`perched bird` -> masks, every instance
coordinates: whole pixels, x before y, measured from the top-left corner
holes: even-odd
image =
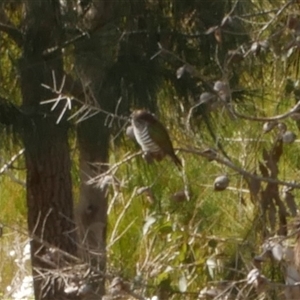
[[[138,143],[142,149],[145,153],[146,159],[154,159],[159,161],[163,159],[166,155],[170,156],[173,161],[178,167],[182,166],[181,162],[174,152],[173,146],[168,133],[166,129],[162,123],[153,115],[145,110],[136,110],[131,114],[132,120],[132,124],[134,135]]]
[[[133,126],[131,125],[127,127],[126,130],[126,134],[130,139],[135,140],[136,140],[133,129]]]

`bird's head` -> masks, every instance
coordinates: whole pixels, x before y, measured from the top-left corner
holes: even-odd
[[[143,109],[139,109],[141,110],[134,110],[131,115],[132,120],[134,124],[151,124],[156,123],[156,118],[149,112]]]

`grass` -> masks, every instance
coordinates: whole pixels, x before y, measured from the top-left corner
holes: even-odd
[[[179,171],[173,163],[167,158],[160,163],[148,164],[139,156],[120,166],[114,176],[121,182],[119,186],[111,185],[109,191],[109,218],[107,244],[107,272],[111,275],[125,277],[131,284],[142,285],[141,291],[148,295],[168,293],[172,294],[172,299],[196,299],[200,291],[206,288],[217,288],[223,291],[230,291],[220,284],[226,279],[232,286],[234,296],[239,293],[246,299],[258,299],[259,291],[255,291],[252,285],[247,285],[247,277],[255,262],[254,257],[262,254],[262,246],[265,240],[277,234],[276,230],[272,230],[268,217],[264,218],[259,193],[256,200],[251,197],[249,188],[243,176],[236,171],[214,161],[210,162],[203,157],[179,150],[178,154],[184,162],[183,171]],[[263,150],[270,150],[278,134],[277,129],[264,135],[262,129],[263,123],[242,119],[232,120],[223,107],[209,114],[209,124],[202,115],[194,116],[191,125],[192,131],[188,130],[186,123],[191,105],[195,99],[188,99],[191,103],[175,97],[175,88],[170,87],[161,91],[158,96],[160,116],[170,133],[176,148],[191,148],[203,150],[208,147],[218,149],[218,141],[235,165],[252,173],[260,174],[259,162],[264,163]],[[19,285],[22,278],[28,274],[28,262],[22,265],[18,264],[23,255],[23,247],[27,237],[18,228],[25,228],[26,211],[25,189],[4,174],[0,178],[0,220],[4,225],[4,234],[0,243],[1,263],[0,298],[7,294],[6,287],[10,285]],[[297,78],[297,72],[288,71],[277,57],[270,68],[249,53],[251,69],[241,72],[239,85],[252,92],[246,95],[244,100],[235,104],[236,111],[247,116],[265,117],[283,113],[290,109],[294,102],[293,96],[286,97],[284,90],[285,78],[282,74]],[[298,142],[290,145],[283,145],[283,153],[278,166],[280,170],[279,179],[288,182],[299,179],[299,160]],[[284,283],[284,275],[279,266],[287,261],[276,262],[274,258],[266,257],[261,268],[262,274],[276,284]],[[116,144],[112,140],[111,145],[110,161],[112,165],[122,160],[128,154],[138,150],[134,143],[125,138]],[[78,154],[75,149],[72,154],[72,178],[74,185],[74,198],[78,199],[79,189]],[[230,178],[229,188],[222,192],[214,192],[213,183],[216,177],[225,174]],[[268,296],[263,285],[260,299],[277,299],[273,290]],[[286,121],[289,129],[298,132],[297,124],[289,118]],[[175,193],[186,191],[190,197],[176,201]],[[12,174],[24,180],[24,171],[18,171],[14,169]],[[295,200],[299,205],[299,190],[294,190]],[[289,228],[294,219],[290,215],[287,219]],[[148,192],[137,194],[141,189],[148,187]],[[275,220],[277,230],[279,218],[276,211]],[[267,183],[261,183],[261,190],[266,187]],[[274,58],[270,52],[269,62]],[[74,138],[70,142],[75,148]],[[11,251],[15,251],[15,256],[10,255]],[[266,213],[271,212],[268,206]]]
[[[1,272],[0,289],[0,294],[4,297],[8,297],[8,287],[12,285],[12,291],[18,286],[12,283],[14,282],[20,283],[25,275],[27,275],[30,269],[28,262],[24,264],[20,261],[24,258],[23,253],[23,248],[27,238],[27,226],[26,221],[27,211],[24,185],[18,182],[24,182],[25,175],[22,166],[23,158],[19,158],[14,164],[15,169],[1,174],[0,179],[0,222],[3,230],[3,234],[0,238],[0,268]],[[7,158],[8,162],[11,157],[7,157],[7,152],[1,156]],[[15,148],[14,154],[18,152]],[[6,161],[2,161],[2,166]],[[9,154],[12,151],[8,151]]]
[[[262,237],[261,217],[258,203],[252,203],[247,185],[242,176],[224,166],[187,153],[178,153],[185,161],[184,173],[180,173],[172,163],[167,160],[155,165],[148,165],[139,158],[122,167],[118,173],[119,179],[126,180],[126,187],[121,192],[121,199],[110,214],[110,233],[116,231],[121,233],[128,230],[110,250],[109,265],[119,267],[123,276],[130,280],[140,273],[149,286],[160,286],[160,282],[168,281],[170,290],[179,292],[178,278],[183,274],[187,279],[188,290],[192,292],[184,299],[195,299],[194,293],[207,286],[208,282],[224,279],[235,281],[244,280],[253,266],[253,257],[261,253]],[[262,124],[241,120],[232,122],[225,116],[220,117],[212,114],[218,135],[228,155],[233,158],[235,164],[251,172],[257,171],[258,160],[263,161],[261,149],[270,149],[275,138],[275,133],[262,135]],[[296,144],[283,146],[284,152],[280,162],[280,179],[289,181],[298,176],[298,153]],[[169,128],[180,148],[180,142],[200,149],[208,145],[215,146],[206,129],[201,132],[201,138],[195,133],[196,139],[191,139],[185,134],[184,127],[177,128],[174,122]],[[215,178],[223,174],[228,174],[230,178],[230,189],[223,192],[214,192],[212,183]],[[278,266],[265,263],[264,274],[276,282],[283,282],[283,276]],[[150,186],[155,199],[154,203],[149,203],[145,194],[132,198],[132,191],[142,186]],[[179,203],[172,201],[172,194],[185,188],[190,191],[190,199]],[[244,284],[237,284],[249,299],[256,299],[256,293]],[[208,258],[217,260],[216,270],[212,278],[207,267]],[[115,221],[122,211],[127,199],[132,199],[121,223],[116,224]],[[149,215],[155,219],[143,236],[143,228]],[[181,299],[182,295],[175,293],[172,299]],[[175,119],[176,115],[172,116],[173,111],[168,111],[169,118]],[[281,106],[279,112],[287,110],[287,106]],[[133,220],[134,224],[128,229],[128,223]],[[119,157],[115,157],[116,161],[122,159],[122,151]],[[291,129],[296,126],[291,122]],[[276,233],[270,232],[269,237]],[[264,110],[267,115],[269,110]],[[264,299],[269,299],[267,294]],[[116,271],[115,267],[111,271]]]
[[[121,187],[110,186],[110,208],[108,230],[108,272],[121,276],[131,281],[137,278],[147,283],[148,294],[158,294],[161,286],[174,293],[173,299],[181,299],[179,280],[186,280],[187,290],[186,299],[195,299],[195,294],[213,282],[224,279],[238,282],[246,277],[251,268],[252,257],[260,252],[261,239],[257,204],[251,202],[246,183],[240,175],[224,166],[208,161],[202,157],[180,152],[178,155],[185,160],[184,172],[179,171],[173,163],[167,159],[161,162],[149,165],[140,156],[121,166],[115,175],[121,183]],[[23,187],[13,182],[6,176],[2,176],[0,180],[1,220],[5,225],[5,234],[1,240],[1,269],[3,274],[0,291],[5,294],[7,288],[19,268],[14,262],[15,258],[9,255],[11,244],[22,245],[26,237],[13,230],[20,223],[25,229],[24,220],[26,215],[25,192]],[[261,126],[242,120],[231,122],[225,117],[221,118],[213,115],[218,134],[229,156],[234,157],[234,163],[252,172],[261,158],[262,147],[269,149],[273,139],[273,134],[262,136],[260,132]],[[280,165],[282,179],[289,181],[298,176],[298,148],[294,144],[284,146],[284,152]],[[205,128],[201,135],[201,140],[188,138],[183,128],[177,128],[173,126],[169,127],[180,148],[180,142],[200,148],[215,145]],[[228,174],[230,181],[229,189],[219,193],[213,190],[213,182],[216,177],[223,174]],[[133,142],[125,140],[125,144],[111,156],[111,163],[120,161],[125,153],[135,151]],[[264,274],[271,274],[274,281],[283,281],[280,272],[266,264]],[[173,194],[186,189],[191,197],[181,202],[174,201]],[[142,187],[149,187],[152,193],[151,197],[144,193],[137,196],[137,191]],[[74,164],[73,179],[76,183],[78,174]],[[211,271],[208,262],[217,264]],[[250,139],[245,141],[244,136]]]

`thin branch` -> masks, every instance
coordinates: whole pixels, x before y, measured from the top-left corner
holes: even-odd
[[[64,42],[62,46],[57,46],[49,48],[43,51],[43,55],[48,56],[46,55],[52,54],[57,51],[59,51],[65,48],[70,45],[74,44],[75,42],[80,40],[84,38],[88,38],[91,36],[88,33],[84,32],[80,34],[71,39]]]
[[[234,108],[234,106],[227,103],[223,101],[221,101],[225,106],[227,110],[232,116],[248,120],[263,122],[270,121],[276,121],[284,119],[296,112],[300,109],[300,101],[291,109],[287,112],[283,114],[271,117],[261,117],[249,116],[238,113]],[[200,73],[196,68],[192,66],[184,59],[183,59],[173,52],[166,49],[161,46],[162,45],[158,43],[159,51],[153,55],[150,59],[151,60],[160,55],[165,53],[173,57],[177,60],[181,62],[189,67],[189,73],[201,80],[209,90],[209,92],[216,96],[220,100],[222,100],[219,95],[211,86]],[[199,102],[190,108],[186,124],[187,128],[190,128],[189,122],[192,115],[193,110],[203,103]],[[291,0],[285,5],[281,8],[280,12],[294,1],[295,0]]]
[[[300,108],[300,100],[295,106],[288,111],[282,114],[271,117],[259,117],[249,116],[238,113],[235,111],[233,105],[232,107],[232,111],[235,116],[244,119],[254,121],[264,122],[271,121],[278,121],[286,118],[297,112]]]
[[[225,18],[224,16],[223,20],[226,19],[231,16],[234,12],[236,8],[239,1],[240,0],[236,0],[234,4],[233,4],[231,9],[229,13],[225,15]],[[223,21],[222,22],[223,24]]]
[[[272,183],[289,187],[294,188],[300,189],[300,185],[299,183],[289,182],[284,181],[275,179],[274,178],[264,177],[253,174],[239,167],[227,159],[224,158],[218,155],[218,153],[212,149],[209,152],[210,148],[203,151],[193,148],[178,148],[174,150],[176,150],[183,151],[181,152],[191,153],[207,158],[211,161],[215,161],[221,164],[226,166],[242,175],[242,176],[254,179],[265,182]]]
[[[283,12],[286,8],[292,4],[293,4],[297,1],[295,0],[291,0],[287,2],[277,11],[277,12],[273,18],[272,18],[262,27],[257,36],[257,39],[259,39],[260,35],[277,19]]]
[[[136,157],[141,155],[143,151],[139,151],[139,152],[129,155],[123,159],[124,160],[118,162],[113,165],[105,172],[93,178],[91,178],[88,182],[87,180],[87,184],[94,185],[92,184],[100,185],[102,184],[98,182],[101,182],[102,178],[116,172],[120,166],[126,163]]]
[[[23,181],[17,178],[11,171],[7,170],[5,173],[6,177],[7,176],[14,182],[21,185],[22,187],[26,188],[26,181]]]
[[[17,154],[13,155],[9,161],[3,165],[1,169],[0,170],[0,175],[4,173],[14,162],[15,161],[25,152],[25,148],[24,148],[20,150]]]
[[[99,106],[97,101],[94,102],[95,104],[88,103],[81,100],[78,95],[78,91],[77,91],[77,95],[73,94],[70,88],[71,79],[66,75],[63,78],[59,88],[58,88],[54,71],[52,73],[52,86],[41,84],[41,86],[49,90],[57,96],[40,102],[41,105],[52,104],[51,111],[53,111],[61,101],[65,101],[65,104],[57,119],[57,123],[59,123],[63,117],[67,109],[71,110],[73,101],[74,102],[81,105],[81,108],[77,110],[74,114],[69,117],[68,120],[77,117],[76,123],[81,122],[101,112],[107,115],[107,117],[111,118],[111,122],[116,119],[128,121],[128,117],[119,116],[112,113],[103,109]],[[80,95],[84,95],[84,89],[80,90]],[[79,88],[75,86],[76,90],[75,91]],[[66,89],[66,83],[68,87]],[[91,96],[89,100],[91,101]]]
[[[0,22],[0,31],[1,31],[5,33],[20,47],[22,46],[23,41],[23,37],[20,31],[15,28],[8,25],[4,24]]]
[[[127,210],[129,207],[131,203],[130,201],[130,203],[125,205],[127,206],[123,209],[122,214],[122,215],[118,217],[117,223],[115,224],[114,231],[113,230],[114,235],[112,237],[111,235],[111,240],[107,246],[106,245],[106,250],[107,250],[113,246],[118,240],[122,238],[125,234],[132,226],[136,221],[137,219],[137,217],[133,219],[119,235],[115,237],[116,233],[116,232],[115,228],[117,228],[124,214]],[[124,213],[123,212],[124,210]]]
[[[1,19],[0,26],[0,31],[4,32],[5,33],[20,47],[22,46],[23,42],[23,36],[21,32],[15,27],[13,25],[10,21],[3,9],[0,9],[0,21]]]
[[[240,16],[235,15],[234,18],[239,18],[237,19],[244,18],[252,18],[256,16],[269,15],[271,14],[269,13],[274,13],[278,11],[278,8],[274,8],[272,9],[261,11],[254,13],[241,14]]]

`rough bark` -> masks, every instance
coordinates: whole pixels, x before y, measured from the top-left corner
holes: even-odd
[[[73,218],[73,205],[67,127],[66,123],[56,124],[57,113],[49,114],[49,107],[40,105],[40,101],[53,98],[53,94],[41,86],[42,83],[52,86],[52,71],[54,71],[57,81],[61,81],[63,69],[62,54],[57,51],[52,55],[45,55],[45,50],[58,44],[61,36],[59,20],[59,1],[45,1],[33,0],[27,2],[27,16],[22,55],[19,64],[20,69],[21,89],[23,101],[21,111],[23,112],[22,121],[23,127],[21,131],[25,149],[25,153],[27,176],[27,191],[28,223],[29,233],[32,238],[31,243],[31,255],[33,271],[35,299],[70,299],[64,292],[64,283],[59,278],[62,274],[59,268],[63,267],[68,260],[64,252],[76,256],[75,229]],[[73,295],[71,299],[77,299]]]
[[[79,124],[78,130],[78,141],[80,153],[79,163],[80,169],[80,189],[79,202],[76,211],[76,217],[79,229],[81,249],[81,255],[84,260],[95,269],[103,272],[105,271],[106,257],[105,249],[106,243],[107,211],[107,198],[106,187],[100,188],[93,185],[88,185],[87,181],[97,175],[101,174],[107,167],[99,165],[108,161],[109,131],[104,125],[104,120],[103,116],[97,115]],[[104,295],[104,280],[93,283],[93,288],[95,294]]]
[[[81,181],[79,202],[76,213],[80,231],[80,237],[82,253],[84,260],[90,264],[95,269],[105,271],[105,267],[106,259],[105,250],[107,218],[107,202],[106,187],[101,188],[85,184],[87,180],[97,175],[106,170],[106,167],[99,164],[108,162],[109,130],[105,124],[106,114],[99,114],[79,124],[78,129],[78,140],[80,152],[80,177]],[[115,42],[100,35],[107,30],[104,23],[110,18],[112,11],[112,2],[102,1],[94,1],[84,15],[84,26],[92,31],[90,38],[76,43],[75,53],[77,70],[86,93],[87,97],[86,101],[94,105],[98,103],[102,109],[110,111],[115,99],[108,94],[104,96],[103,87],[103,82],[105,77],[105,73],[111,64],[114,54],[113,47]],[[99,295],[104,295],[104,281],[99,281],[94,284],[93,289]]]
[[[80,153],[80,177],[81,181],[80,192],[80,201],[77,208],[78,218],[83,252],[82,253],[86,261],[96,268],[103,271],[105,267],[105,244],[106,236],[107,214],[107,208],[106,187],[101,188],[85,184],[88,180],[104,171],[107,167],[99,166],[99,164],[108,160],[108,146],[109,134],[107,128],[104,128],[104,122],[102,118],[98,116],[85,121],[78,127],[78,138]]]

